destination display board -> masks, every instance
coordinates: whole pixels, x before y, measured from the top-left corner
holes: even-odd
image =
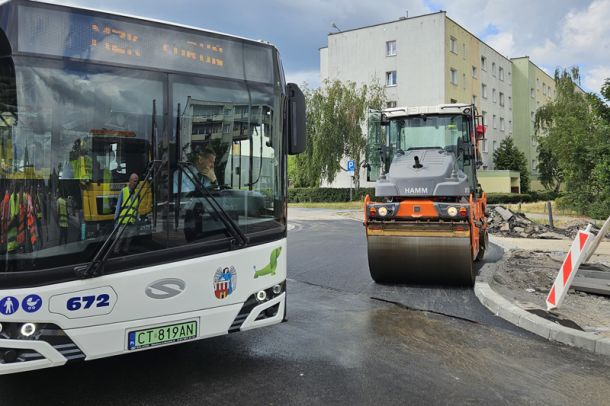
[[[273,83],[273,64],[272,51],[270,47],[231,38],[161,27],[147,23],[131,22],[99,15],[27,6],[20,6],[18,12],[18,51],[25,52],[103,62],[209,75],[268,83]]]

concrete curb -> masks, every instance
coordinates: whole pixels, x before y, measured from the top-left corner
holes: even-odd
[[[498,316],[519,327],[552,341],[555,341],[572,346],[582,348],[598,354],[610,355],[610,339],[588,332],[584,332],[565,327],[530,313],[514,304],[493,290],[489,284],[496,264],[485,264],[476,280],[474,290],[475,294],[481,303],[493,313]]]

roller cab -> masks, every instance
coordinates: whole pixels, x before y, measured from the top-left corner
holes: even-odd
[[[369,180],[375,180],[375,200],[367,196],[364,203],[364,224],[366,229],[369,267],[372,278],[377,282],[389,282],[445,285],[450,284],[473,285],[475,277],[473,262],[483,257],[487,244],[487,232],[485,212],[486,198],[478,186],[476,175],[478,150],[477,143],[484,136],[483,125],[477,122],[474,106],[454,104],[419,108],[395,108],[369,113],[369,132],[367,156]]]

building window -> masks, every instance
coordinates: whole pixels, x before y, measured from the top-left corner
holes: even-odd
[[[397,72],[395,71],[388,71],[390,72],[386,72],[386,86],[396,86],[397,84]]]
[[[546,85],[544,82],[542,87],[543,91],[543,95],[546,95],[547,94]]]
[[[457,54],[457,42],[456,38],[452,37],[450,37],[450,51],[456,54]]]
[[[473,78],[477,78],[477,68],[474,66],[472,66],[472,76]]]
[[[532,160],[532,171],[536,171],[537,169],[537,164],[536,160]]]
[[[397,102],[395,101],[389,101],[386,103],[386,107],[389,108],[393,108],[397,107]]]
[[[495,152],[497,148],[497,141],[494,140],[492,143],[492,152]]]
[[[492,102],[495,103],[496,103],[497,100],[496,95],[496,89],[494,89],[496,88],[492,89]]]
[[[538,90],[540,87],[540,79],[538,78],[536,80],[536,84]]]
[[[495,130],[497,127],[496,119],[496,115],[493,115],[492,120],[492,125]]]
[[[531,98],[534,98],[535,96],[535,92],[534,88],[530,88],[530,94]]]
[[[505,131],[505,122],[504,118],[500,117],[500,129],[501,131]]]
[[[501,107],[502,105],[502,108],[505,104],[504,93],[500,92],[499,95],[499,103]]]
[[[389,56],[395,56],[396,54],[396,41],[394,40],[390,41],[387,41],[386,44],[386,55]]]
[[[482,84],[482,96],[483,98],[487,98],[487,88],[486,84]]]
[[[511,84],[511,72],[508,72],[508,83]]]
[[[466,75],[464,72],[463,77],[463,89],[466,90]]]
[[[484,71],[488,70],[487,69],[487,58],[484,56],[482,56],[481,59],[481,69]]]
[[[510,95],[508,98],[508,106],[511,111],[512,109],[512,98]]]
[[[501,67],[499,67],[499,79],[502,81],[504,81],[504,69]]]
[[[508,128],[509,134],[512,134],[512,122],[510,119],[508,123]]]
[[[450,82],[455,85],[457,85],[458,84],[457,79],[457,70],[453,68],[451,68],[450,71]]]
[[[472,95],[472,99],[471,100],[472,104],[476,106],[476,104],[477,100],[476,95]]]
[[[485,153],[489,152],[488,151],[487,139],[483,139],[482,142],[482,151]]]
[[[495,62],[492,62],[492,75],[495,76],[496,76],[496,66]]]

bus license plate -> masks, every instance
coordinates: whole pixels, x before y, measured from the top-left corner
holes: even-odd
[[[188,322],[174,324],[147,329],[132,331],[128,332],[128,349],[133,350],[182,341],[189,340],[197,337],[198,331],[198,321],[190,321]]]

